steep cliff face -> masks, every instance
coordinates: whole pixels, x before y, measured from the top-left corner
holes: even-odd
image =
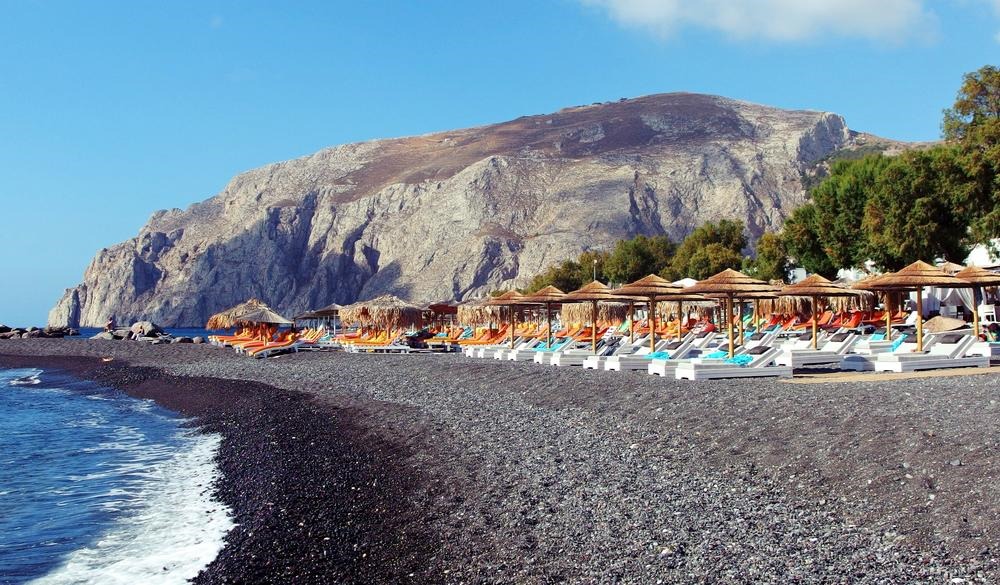
[[[416,301],[457,299],[524,282],[554,262],[640,234],[668,234],[678,240],[704,221],[733,218],[745,221],[753,237],[780,225],[789,212],[805,200],[802,179],[810,165],[851,144],[851,135],[841,117],[830,113],[782,110],[706,95],[666,94],[570,109],[484,127],[333,147],[300,159],[270,165],[236,176],[221,193],[188,209],[156,212],[135,238],[100,251],[85,271],[83,283],[67,292],[50,313],[50,324],[97,325],[113,315],[121,321],[143,317],[168,325],[202,325],[209,314],[255,296],[290,314],[334,302],[345,303],[387,292]]]

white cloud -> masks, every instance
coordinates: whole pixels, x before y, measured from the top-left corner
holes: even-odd
[[[642,28],[662,37],[668,37],[688,26],[720,31],[736,39],[762,39],[774,41],[803,41],[832,36],[898,42],[912,38],[923,38],[933,35],[934,17],[924,6],[923,0],[582,0],[586,4],[602,7],[617,21],[626,26]],[[1000,0],[989,0],[999,6]]]

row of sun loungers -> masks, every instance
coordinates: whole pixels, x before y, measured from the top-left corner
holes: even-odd
[[[758,332],[749,333],[743,343],[737,347],[733,358],[728,358],[728,338],[710,328],[691,332],[682,339],[658,339],[651,352],[648,334],[630,342],[613,331],[599,330],[600,340],[596,355],[590,345],[589,330],[571,329],[555,333],[552,347],[548,348],[546,342],[522,331],[515,334],[515,347],[510,349],[508,336],[493,341],[508,340],[507,344],[496,344],[466,348],[465,355],[515,361],[528,361],[558,367],[573,366],[614,371],[645,371],[649,374],[691,380],[752,377],[791,377],[794,370],[809,366],[823,366],[846,371],[906,372],[929,369],[964,367],[988,367],[993,347],[972,336],[970,330],[941,334],[927,333],[924,353],[914,353],[916,343],[913,335],[899,334],[891,340],[884,339],[884,334],[862,335],[858,330],[863,320],[856,316],[839,320],[844,326],[821,328],[825,324],[838,323],[832,316],[823,315],[817,324],[820,328],[815,350],[812,345],[811,323],[806,322],[805,331],[781,322],[764,324]],[[895,314],[891,319],[904,326],[908,317],[904,314]],[[885,324],[884,315],[877,315],[872,324]]]

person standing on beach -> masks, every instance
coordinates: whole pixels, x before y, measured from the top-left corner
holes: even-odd
[[[111,332],[115,329],[115,324],[113,316],[110,316],[107,321],[105,327],[105,331],[107,332]]]

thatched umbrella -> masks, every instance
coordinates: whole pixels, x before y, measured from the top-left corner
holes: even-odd
[[[206,329],[228,329],[240,322],[240,317],[245,314],[260,308],[267,308],[266,304],[256,298],[252,298],[229,309],[210,316],[206,325]]]
[[[524,304],[522,300],[524,295],[514,290],[511,290],[488,300],[486,304],[494,306],[507,307],[509,318],[510,340],[510,348],[513,349],[515,339],[514,334],[515,322],[514,317],[515,307]]]
[[[955,277],[965,282],[974,289],[973,296],[973,318],[974,332],[977,337],[980,335],[980,324],[978,307],[979,303],[977,297],[981,294],[980,287],[993,287],[1000,286],[1000,274],[994,273],[979,267],[969,266],[956,273]]]
[[[399,325],[408,326],[415,326],[421,323],[422,313],[421,309],[391,294],[387,294],[372,299],[355,303],[340,309],[340,320],[350,323],[358,323],[364,326],[385,329],[387,333],[394,327]]]
[[[297,315],[293,317],[293,321],[311,320],[316,319],[322,318],[323,317],[314,311],[307,311]]]
[[[628,304],[623,302],[622,303],[620,298],[615,302],[605,302],[598,305],[597,319],[600,321],[625,321],[628,317]],[[561,320],[564,322],[584,322],[591,318],[590,309],[582,304],[576,303],[566,303],[561,308]]]
[[[935,286],[941,288],[959,288],[969,286],[967,282],[947,274],[941,270],[923,261],[917,261],[894,273],[886,274],[869,286],[873,290],[915,290],[917,294],[917,352],[923,352],[923,340],[922,291],[925,286]]]
[[[814,274],[797,283],[786,286],[776,294],[782,297],[807,297],[811,299],[812,315],[812,348],[817,350],[818,325],[817,321],[819,316],[818,309],[818,297],[856,297],[859,293],[842,286],[835,284],[818,274]]]
[[[950,261],[945,261],[937,267],[947,274],[957,276],[957,273],[961,271],[965,268],[964,266]]]
[[[598,302],[603,301],[619,301],[621,297],[613,293],[612,289],[596,280],[574,291],[569,293],[563,298],[563,303],[590,302],[592,306],[591,320],[592,338],[592,351],[596,356],[597,350],[597,338],[596,334],[597,324]]]
[[[337,316],[344,307],[336,303],[333,303],[322,308],[315,310],[314,313],[318,316],[322,318],[332,317]]]
[[[777,294],[780,288],[769,284],[769,288],[754,292],[742,292],[734,295],[734,299],[740,302],[739,311],[737,318],[737,337],[742,345],[744,338],[743,311],[743,303],[747,301],[754,301],[755,320],[759,314],[759,304],[761,300],[768,300],[772,301],[778,298]],[[728,297],[725,293],[705,294],[704,298],[724,300]]]
[[[687,293],[720,293],[726,295],[726,312],[729,341],[729,357],[733,358],[735,351],[735,346],[732,311],[734,298],[741,294],[760,292],[769,292],[774,289],[766,282],[754,279],[733,269],[727,269],[683,290]]]
[[[495,321],[500,321],[500,308],[489,304],[490,298],[479,298],[464,302],[457,307],[457,315],[459,323],[463,324],[474,325],[491,324]]]
[[[884,275],[871,275],[851,285],[852,289],[860,291],[863,293],[876,294],[880,292],[883,294],[883,302],[885,309],[886,340],[891,340],[892,336],[892,330],[891,323],[893,311],[891,293],[904,289],[879,288],[875,288],[879,281]]]
[[[551,285],[549,285],[531,294],[525,296],[520,300],[527,304],[545,304],[547,329],[548,336],[546,349],[551,349],[552,345],[552,331],[551,310],[553,305],[561,302],[566,293]]]
[[[656,314],[656,301],[673,294],[681,295],[685,289],[681,286],[674,284],[656,275],[651,274],[631,283],[625,285],[615,290],[614,294],[622,296],[642,297],[648,299],[650,310],[650,352],[654,352],[655,346]]]
[[[238,319],[239,322],[254,323],[260,323],[278,325],[289,325],[293,322],[267,307],[261,307],[253,311],[241,315]]]

